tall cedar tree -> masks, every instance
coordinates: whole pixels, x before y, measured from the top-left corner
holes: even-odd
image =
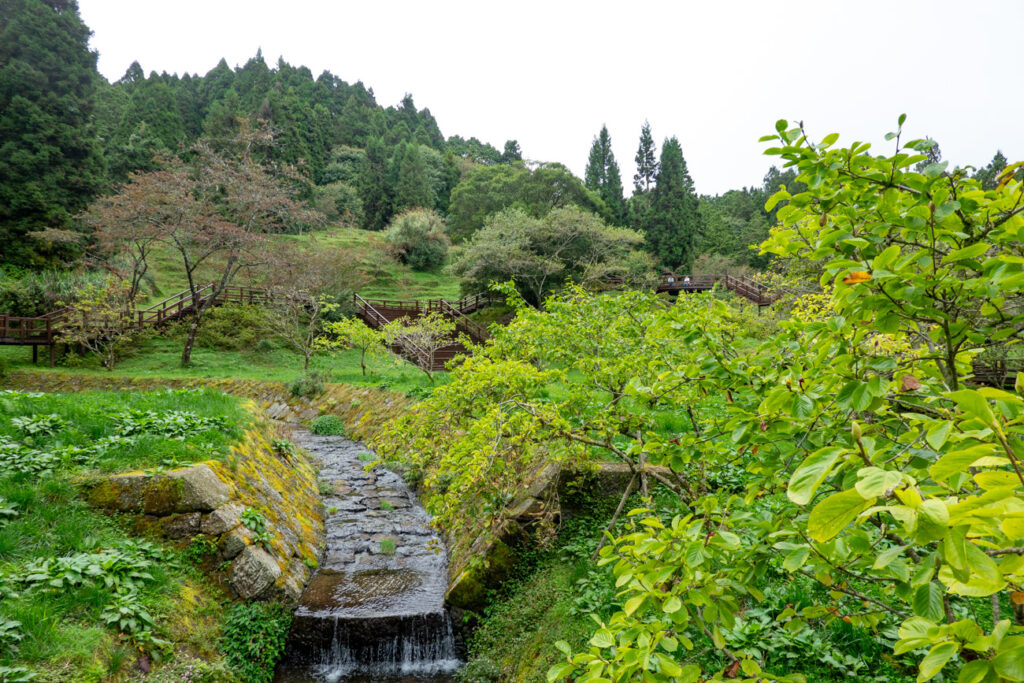
[[[613,221],[617,223],[621,221],[624,213],[624,206],[623,191],[620,172],[612,150],[610,136],[606,126],[602,126],[600,133],[593,141],[585,173],[585,186],[599,194],[612,214]]]
[[[396,170],[395,177],[393,208],[393,213],[397,214],[407,209],[420,208],[434,208],[433,193],[425,164],[418,144],[410,142],[396,148],[393,161]]]
[[[646,234],[647,248],[667,267],[688,272],[692,267],[696,254],[698,239],[701,229],[698,201],[678,140],[673,137],[666,140],[662,147],[661,157],[650,209],[643,227]]]
[[[359,194],[363,209],[363,228],[373,230],[382,230],[388,225],[392,214],[391,192],[389,185],[388,160],[383,140],[375,138],[370,140],[366,146],[362,172],[359,181]]]
[[[639,144],[635,159],[637,170],[634,179],[635,194],[649,191],[654,183],[658,170],[658,165],[655,155],[655,144],[652,136],[649,122],[645,121],[642,130]]]
[[[97,72],[96,54],[87,48],[90,31],[80,19],[75,0],[3,0],[0,4],[0,179],[0,252],[6,265],[46,266],[62,254],[53,253],[44,243],[25,238],[29,232],[51,228],[70,229],[73,215],[82,210],[103,185],[104,177],[103,164],[90,123]]]

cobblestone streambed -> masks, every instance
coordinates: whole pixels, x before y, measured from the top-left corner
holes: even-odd
[[[452,625],[442,599],[447,585],[447,558],[442,541],[429,525],[431,519],[399,476],[380,467],[368,473],[364,468],[371,455],[363,444],[338,437],[319,436],[297,429],[292,440],[310,452],[320,467],[320,478],[332,488],[323,498],[326,509],[326,553],[303,594],[295,614],[285,656],[275,678],[276,683],[334,683],[338,682],[385,683],[404,681],[448,681],[459,665]]]

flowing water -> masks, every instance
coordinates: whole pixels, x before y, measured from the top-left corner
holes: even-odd
[[[319,463],[321,479],[331,483],[332,491],[325,496],[327,548],[322,563],[311,579],[296,610],[283,664],[279,668],[274,683],[386,683],[404,681],[447,681],[460,664],[452,624],[442,599],[447,586],[447,559],[443,543],[429,525],[430,517],[398,475],[383,469],[364,471],[369,452],[364,445],[338,437],[317,436],[297,429],[293,441],[308,450]]]

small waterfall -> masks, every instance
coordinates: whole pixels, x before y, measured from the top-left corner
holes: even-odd
[[[321,478],[331,483],[333,490],[325,496],[327,548],[323,562],[309,583],[296,610],[284,660],[275,677],[275,683],[382,683],[396,681],[450,681],[450,676],[460,665],[452,623],[442,599],[447,585],[447,559],[442,541],[429,526],[430,518],[398,475],[379,468],[369,473],[363,470],[368,452],[363,445],[338,437],[322,437],[298,431],[294,439],[319,461]]]

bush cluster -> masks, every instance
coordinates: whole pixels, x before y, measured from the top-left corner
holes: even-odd
[[[450,242],[444,231],[444,221],[435,211],[420,209],[414,209],[397,216],[392,223],[385,236],[386,240],[392,245],[398,259],[414,270],[424,271],[435,269],[443,265],[447,257]]]
[[[283,653],[292,615],[283,605],[272,603],[239,604],[230,611],[224,625],[221,640],[221,648],[229,665],[236,673],[240,679],[249,683],[268,683],[272,680],[275,666]]]
[[[256,349],[275,334],[265,310],[259,306],[242,304],[228,304],[210,308],[203,317],[196,339],[197,346],[207,348],[228,351],[242,351]],[[185,319],[169,327],[165,336],[177,340],[184,340],[190,319]]]
[[[46,271],[40,273],[0,272],[0,313],[16,316],[33,317],[49,313],[74,300],[77,293],[89,285],[99,285],[104,281],[105,275],[99,272],[78,272]]]
[[[344,422],[338,417],[334,415],[322,415],[313,420],[311,424],[311,430],[314,434],[332,436],[345,436],[346,431]]]

